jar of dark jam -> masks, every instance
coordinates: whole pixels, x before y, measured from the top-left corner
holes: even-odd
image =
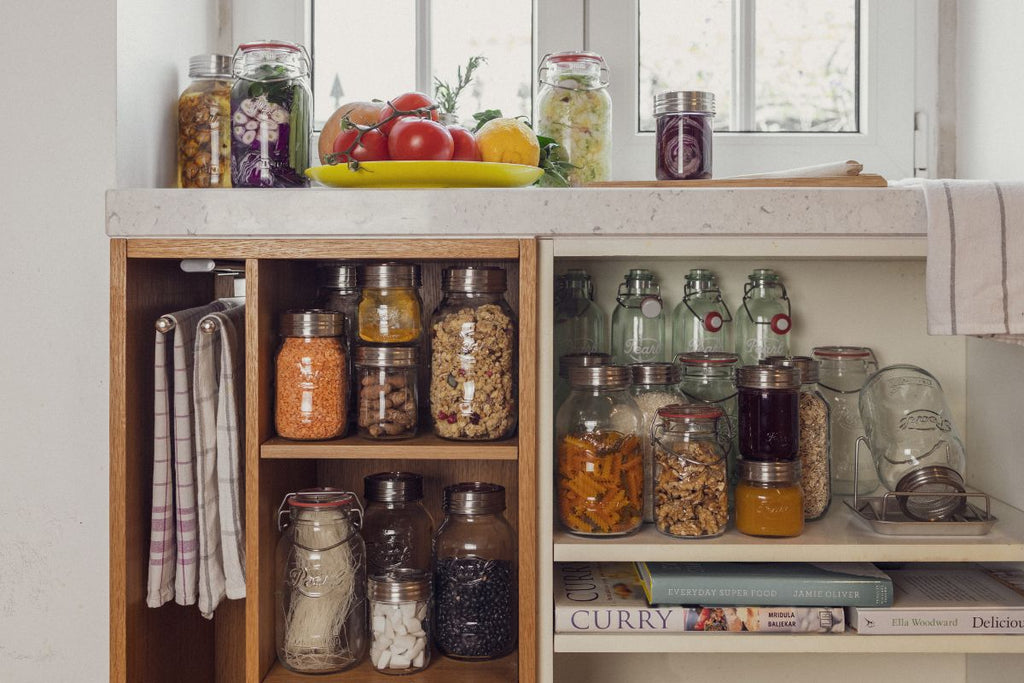
[[[758,365],[741,367],[736,372],[736,381],[738,396],[738,440],[740,452],[745,459],[764,461],[789,461],[797,459],[799,450],[799,406],[800,372],[797,368]]]
[[[655,95],[654,114],[656,121],[656,177],[660,180],[677,180],[708,179],[712,177],[712,125],[715,112],[715,97],[713,93],[697,91],[668,91]]]

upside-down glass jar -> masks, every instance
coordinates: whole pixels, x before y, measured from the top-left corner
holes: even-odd
[[[442,274],[443,299],[431,319],[430,410],[436,435],[446,439],[490,441],[508,438],[514,433],[518,421],[517,370],[517,320],[504,295],[507,288],[506,271],[499,267],[457,267],[445,269]]]
[[[434,539],[434,569],[436,610],[434,639],[439,649],[451,658],[480,660],[504,657],[515,648],[518,632],[518,579],[515,534],[503,514],[505,507],[505,488],[495,483],[470,482],[445,487],[442,505],[446,516]]]
[[[356,409],[358,430],[361,437],[377,440],[395,440],[409,438],[416,434],[418,415],[418,397],[417,386],[419,349],[415,347],[377,346],[357,346],[354,357],[355,377],[358,392]]]
[[[424,669],[429,665],[431,652],[432,578],[430,571],[407,569],[397,569],[384,574],[370,576],[367,588],[370,613],[370,662],[378,673],[400,675],[414,673]]]
[[[715,97],[713,93],[697,91],[670,91],[657,94],[654,100],[654,114],[656,121],[656,176],[658,180],[681,180],[708,179],[712,177],[712,154],[713,120],[715,113]]]
[[[415,569],[430,571],[431,545],[435,526],[430,514],[423,505],[423,491],[422,476],[416,473],[399,471],[375,473],[364,477],[364,499],[366,503],[363,527],[363,536],[366,543],[368,572],[372,575],[382,574],[398,569]]]
[[[707,538],[721,535],[728,525],[729,509],[726,458],[717,430],[717,425],[723,414],[720,408],[703,404],[691,405],[675,404],[659,409],[651,433],[655,465],[654,476],[654,520],[657,529],[664,534],[679,538]]]
[[[309,84],[310,60],[304,46],[283,41],[260,41],[238,45],[233,60],[235,81],[231,94],[231,161],[232,183],[234,187],[305,187],[310,184],[304,173],[310,164],[311,100]]]
[[[324,440],[345,436],[348,423],[349,375],[344,330],[344,315],[338,312],[312,309],[285,312],[280,319],[280,333],[282,341],[275,360],[275,428],[280,437],[298,440]]]
[[[635,532],[641,525],[643,506],[643,456],[642,443],[643,415],[630,393],[631,372],[628,366],[605,366],[573,368],[570,373],[571,394],[557,413],[555,426],[557,443],[556,468],[556,497],[561,523],[571,533],[586,536],[619,536]]]
[[[318,674],[340,671],[357,665],[366,653],[366,607],[365,602],[366,570],[364,542],[360,535],[361,509],[354,493],[325,488],[304,490],[286,495],[278,511],[278,527],[283,532],[277,548],[277,593],[276,640],[278,657],[285,668],[299,673]]]
[[[215,54],[202,54],[189,59],[189,76],[192,81],[179,98],[178,111],[177,186],[181,188],[231,188],[231,108],[230,99],[232,84],[231,56]]]

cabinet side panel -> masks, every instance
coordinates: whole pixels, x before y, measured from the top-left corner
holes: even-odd
[[[110,246],[110,334],[109,459],[109,528],[110,542],[109,561],[110,619],[109,666],[111,683],[126,683],[126,568],[125,528],[126,524],[125,467],[126,440],[125,427],[126,395],[127,385],[125,372],[126,316],[126,240],[112,240]]]
[[[519,538],[519,681],[536,681],[538,636],[537,623],[537,466],[537,305],[538,271],[537,244],[535,240],[520,240],[519,287],[518,297],[520,330],[519,349],[519,522],[518,526]]]

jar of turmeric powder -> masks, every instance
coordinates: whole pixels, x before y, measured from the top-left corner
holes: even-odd
[[[614,536],[632,533],[641,526],[643,503],[643,457],[642,440],[643,416],[636,402],[629,392],[631,372],[628,366],[571,367],[569,378],[572,389],[570,395],[560,408],[556,419],[557,451],[556,494],[560,520],[570,533],[587,536]]]
[[[417,264],[399,263],[366,264],[358,269],[358,280],[361,290],[358,306],[358,338],[362,343],[416,346],[420,343],[422,332],[422,303],[419,291],[421,284],[420,268]]]
[[[747,535],[773,537],[792,537],[801,535],[804,528],[804,512],[803,495],[800,483],[800,461],[768,461],[740,460],[738,464],[740,480],[735,490],[736,529]]]
[[[322,440],[343,437],[346,431],[348,420],[349,380],[348,361],[344,336],[344,316],[341,312],[318,309],[287,311],[280,317],[280,333],[282,340],[275,362],[275,425],[278,435],[284,438],[299,440]]]

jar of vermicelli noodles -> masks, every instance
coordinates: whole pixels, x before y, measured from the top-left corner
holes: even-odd
[[[275,362],[275,426],[279,437],[299,440],[321,440],[342,437],[346,433],[349,395],[348,361],[344,336],[344,316],[341,312],[312,309],[285,312],[280,319],[280,333],[282,340]]]

